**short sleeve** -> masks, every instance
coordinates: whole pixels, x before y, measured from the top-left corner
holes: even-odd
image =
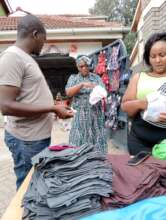
[[[66,85],[65,89],[69,88],[76,85],[77,83],[76,77],[77,75],[76,74],[72,74],[69,78]]]
[[[0,85],[8,85],[15,86],[20,88],[21,86],[24,73],[24,66],[22,61],[20,57],[19,57],[14,53],[4,53],[0,58]]]

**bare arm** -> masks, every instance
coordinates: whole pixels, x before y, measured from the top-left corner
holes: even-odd
[[[67,96],[72,97],[78,93],[80,92],[81,88],[94,88],[96,84],[91,82],[83,82],[81,83],[80,83],[76,85],[66,89],[66,92]]]
[[[70,117],[72,116],[72,113],[67,108],[60,106],[57,105],[47,106],[45,104],[41,105],[34,105],[30,104],[22,103],[17,102],[16,99],[18,97],[20,90],[18,87],[12,86],[0,86],[0,109],[3,115],[7,115],[21,117],[30,117],[40,115],[44,113],[54,112],[55,113],[59,116],[63,118]]]
[[[131,117],[135,116],[139,111],[144,110],[147,108],[147,101],[145,100],[139,100],[136,98],[137,90],[137,85],[139,78],[139,74],[135,74],[130,81],[125,93],[122,99],[121,107],[124,112],[128,112],[126,113]]]
[[[83,87],[83,83],[80,83],[76,85],[66,89],[66,95],[70,97],[72,97],[78,93],[79,93],[82,87]]]

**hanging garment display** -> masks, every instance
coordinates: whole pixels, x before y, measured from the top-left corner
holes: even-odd
[[[119,94],[112,93],[112,95],[111,93],[107,99],[105,115],[106,122],[105,120],[105,125],[107,128],[111,128],[112,130],[116,130],[118,127],[118,109],[120,105],[121,97],[120,95],[119,97]]]
[[[118,68],[116,71],[115,69],[112,73],[112,75],[110,81],[110,89],[111,87],[110,92],[112,92],[116,91],[114,92],[118,91],[119,87],[120,79],[120,72]]]
[[[106,56],[105,51],[101,51],[98,56],[98,62],[95,68],[95,73],[96,73],[101,76],[105,73],[107,72],[106,67]]]
[[[127,139],[127,133],[128,125],[127,114],[122,113],[121,108],[120,110],[121,99],[124,93],[131,75],[131,72],[129,68],[129,59],[127,53],[126,48],[122,40],[117,40],[112,43],[100,49],[89,55],[92,61],[91,67],[95,73],[100,75],[108,93],[107,99],[103,103],[103,109],[105,113],[105,124],[106,128],[110,129],[111,133],[111,138],[114,142],[116,146],[122,146],[125,144],[124,148],[127,149],[127,142],[120,141],[123,143],[119,143],[119,135],[116,134],[120,131],[122,138],[120,139]]]
[[[107,91],[110,92],[111,90],[110,80],[107,72],[103,74],[102,77],[101,77]]]
[[[108,61],[107,68],[108,70],[112,70],[113,71],[118,69],[119,67],[118,57],[120,48],[120,44],[117,45],[112,47],[110,59]]]

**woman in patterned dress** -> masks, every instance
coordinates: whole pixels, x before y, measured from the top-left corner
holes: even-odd
[[[79,73],[77,74],[71,75],[67,83],[66,88],[66,93],[68,96],[73,98],[72,103],[72,107],[77,111],[73,119],[71,128],[69,136],[69,144],[77,146],[80,146],[85,143],[93,144],[97,150],[99,150],[106,154],[107,150],[107,143],[105,129],[104,124],[105,120],[104,118],[104,114],[101,101],[94,105],[89,104],[89,96],[93,88],[97,85],[104,87],[101,78],[97,75],[89,71],[89,66],[90,62],[89,58],[85,56],[81,56],[76,60],[77,66]]]

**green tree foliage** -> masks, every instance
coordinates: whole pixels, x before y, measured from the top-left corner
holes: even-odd
[[[137,4],[137,0],[96,0],[94,7],[89,9],[89,13],[93,15],[104,15],[108,16],[108,20],[121,22],[124,26],[131,26],[132,21],[134,16],[135,10]],[[135,42],[136,36],[137,35],[133,33],[129,33],[126,37],[125,35],[124,43],[125,42],[129,55],[130,54]]]
[[[124,40],[123,40],[127,50],[128,54],[132,54],[131,53],[136,41],[136,36],[137,38],[136,33],[132,32],[130,32],[125,36]]]
[[[93,15],[105,15],[109,17],[110,16],[112,11],[113,11],[113,9],[115,6],[115,1],[117,0],[96,0],[94,7],[89,9],[89,13]]]
[[[6,15],[4,10],[2,6],[1,5],[0,3],[0,16],[5,16]]]

